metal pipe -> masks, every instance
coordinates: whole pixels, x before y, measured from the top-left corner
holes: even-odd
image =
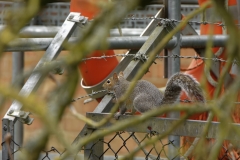
[[[21,30],[20,35],[20,37],[28,37],[26,38],[32,37],[36,38],[40,37],[38,38],[49,37],[54,37],[57,33],[61,27],[55,26],[27,26],[29,27],[25,27]]]
[[[193,36],[182,36],[179,43],[180,43],[180,47],[183,48],[205,48],[207,44],[207,43],[209,40],[209,36],[205,35],[199,36],[195,35]],[[213,38],[213,47],[225,47],[228,39],[228,35],[214,35]]]
[[[22,51],[39,51],[46,50],[46,49],[49,45],[53,39],[54,38],[20,38],[13,41],[11,42],[5,50],[5,52]],[[144,37],[111,37],[107,39],[108,47],[108,49],[139,49],[144,43],[148,38],[147,36],[142,36]],[[209,38],[209,36],[203,36],[183,36],[182,37],[179,43],[181,48],[205,48],[206,45]],[[217,36],[213,36],[213,47],[223,47],[225,46],[228,39],[228,35],[215,35]],[[175,36],[174,38],[169,41],[165,48],[170,49],[171,49],[176,46],[177,42],[177,40]],[[77,38],[72,37],[69,40],[70,43],[75,43],[77,42]]]
[[[141,37],[116,37],[108,38],[108,41],[107,39],[108,45],[109,43],[108,49],[137,49],[141,48],[143,44],[147,41],[148,37],[149,36],[145,36]],[[173,48],[176,44],[176,40],[174,37],[173,40],[168,43],[168,47]]]
[[[24,27],[20,32],[19,36],[22,38],[51,38],[55,36],[61,27],[55,26],[26,26],[28,27]],[[138,36],[142,33],[144,29],[140,28],[135,29],[127,28],[122,28],[122,35],[125,36]],[[110,36],[112,37],[116,37],[120,36],[118,29],[111,29],[110,32]],[[5,26],[0,26],[0,32],[4,27]]]
[[[25,81],[19,81],[19,77],[23,74],[24,64],[24,52],[13,52],[12,55],[12,82],[15,88],[16,87],[20,89],[23,86],[24,82]],[[15,121],[17,122],[14,125],[14,141],[20,146],[22,146],[23,142],[24,128],[23,123],[19,121]],[[19,148],[15,146],[14,149],[14,151]],[[17,158],[15,155],[15,159]]]
[[[169,0],[168,3],[168,18],[170,19],[181,20],[181,10],[180,1],[173,0]],[[169,59],[169,76],[174,75],[172,74],[176,73],[180,71],[180,59],[176,60],[172,59]],[[173,49],[169,50],[169,55],[174,55],[172,54],[179,55],[180,55],[180,32],[178,32],[175,36],[177,40],[177,47],[176,45]]]
[[[169,145],[168,150],[168,157],[169,159],[173,159],[180,160],[180,156],[177,156],[180,148],[180,137],[178,136],[169,135],[168,138],[169,142],[171,142],[171,145]],[[168,0],[168,18],[170,19],[181,20],[181,2],[177,0]],[[180,72],[180,59],[176,58],[178,59],[168,59],[168,75],[169,77],[178,72]],[[171,50],[169,50],[169,55],[179,55],[180,57],[180,32],[179,32],[175,34],[175,36],[177,40],[177,45]],[[168,114],[167,113],[167,117],[172,118],[179,118],[180,116],[180,112],[172,112]]]
[[[164,77],[165,79],[169,77],[168,72],[168,59],[164,59],[163,62],[164,60]],[[168,18],[168,0],[163,0],[164,10],[164,18]],[[165,48],[164,51],[164,56],[168,56],[168,49]]]
[[[14,86],[20,89],[23,85],[24,83],[23,79],[22,81],[18,81],[18,78],[23,75],[24,61],[24,52],[13,52],[12,55],[12,75],[12,83],[14,83]],[[16,147],[22,146],[23,142],[24,127],[22,122],[20,121],[16,121],[16,122],[14,125],[14,134],[13,138],[16,144],[14,144],[14,149],[13,147],[14,153],[18,148]],[[18,7],[22,7],[23,4],[18,2],[14,2],[12,6],[12,9],[17,9]],[[19,159],[19,155],[14,155],[14,159]],[[18,145],[18,146],[16,145],[17,143]]]
[[[124,28],[120,29],[122,30],[122,36],[140,36],[141,34],[144,30],[144,28],[137,28],[133,29],[129,28]],[[119,37],[120,35],[119,30],[117,29],[111,29],[110,32],[110,36],[113,37]]]

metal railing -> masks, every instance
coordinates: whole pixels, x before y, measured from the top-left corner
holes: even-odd
[[[46,50],[50,43],[52,42],[53,38],[20,38],[8,44],[7,48],[4,50],[5,52],[22,51],[41,51]],[[149,37],[147,36],[143,36],[145,37],[112,37],[107,39],[107,43],[108,45],[107,49],[140,49]],[[209,36],[196,36],[192,35],[194,36],[182,36],[181,38],[180,47],[183,48],[204,48],[209,38]],[[228,39],[228,35],[218,35],[212,37],[213,41],[213,46],[216,47],[221,47],[225,46]],[[177,43],[177,39],[173,37],[173,39],[169,41],[165,47],[167,49],[171,49],[175,47]],[[78,42],[78,39],[75,37],[73,37],[69,39],[69,44]]]

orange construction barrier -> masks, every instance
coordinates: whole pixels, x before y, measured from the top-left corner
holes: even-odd
[[[200,81],[202,76],[204,73],[204,63],[203,61],[199,59],[200,60],[193,60],[188,68],[192,68],[185,72],[186,73],[193,75],[198,81]],[[228,150],[229,146],[229,142],[225,141],[219,155],[220,160],[221,159],[229,159],[230,156],[231,158],[230,152],[226,153],[226,147]],[[226,55],[225,50],[220,50],[220,46],[212,49],[212,52],[219,58],[226,59]],[[184,151],[188,151],[187,150],[191,145],[195,138],[191,137],[183,137],[182,139],[182,143],[185,144],[184,147]],[[202,24],[200,27],[200,33],[201,35],[205,35],[209,34],[211,24]],[[224,34],[224,31],[222,27],[218,25],[212,25],[213,29],[213,34],[217,35],[218,34]],[[206,93],[208,97],[212,97],[215,89],[216,88],[209,83],[207,83],[207,91]],[[204,113],[202,114],[195,115],[190,118],[190,119],[199,120],[206,120],[208,116],[208,113]],[[228,0],[228,8],[230,13],[232,8],[236,7],[237,3],[236,0]],[[239,123],[240,123],[240,116],[238,115],[239,111],[235,110],[235,111],[232,116],[234,122]],[[209,8],[206,9],[205,13],[205,17],[210,17],[213,15],[213,11],[210,5]],[[213,19],[214,23],[222,23],[220,18],[216,17]],[[239,156],[236,150],[232,150],[232,152],[236,159],[239,157]],[[205,2],[208,0],[198,0],[200,6]],[[225,63],[221,61],[219,70],[221,73],[221,68],[223,67]],[[210,143],[216,141],[213,139],[209,140],[206,140],[206,143]],[[215,81],[217,79],[216,78],[211,72],[210,75]],[[188,98],[184,94],[181,98],[183,99]],[[224,91],[224,86],[222,86],[222,94]],[[189,159],[194,159],[194,157],[190,156]],[[217,121],[217,118],[215,116],[214,121]],[[205,21],[211,21],[209,20],[211,19],[207,20]]]
[[[92,86],[97,84],[101,82],[104,78],[108,76],[111,71],[117,66],[118,62],[117,58],[110,58],[112,59],[107,59],[107,61],[104,59],[96,60],[87,60],[86,62],[82,62],[79,66],[80,71],[83,78],[83,82],[85,86]],[[99,1],[79,0],[71,0],[70,9],[71,12],[80,12],[81,14],[82,15],[91,19],[98,13],[99,13],[100,9],[96,4]],[[95,51],[87,57],[95,57],[104,55],[109,56],[114,55],[114,51],[112,50],[109,50],[105,51]]]

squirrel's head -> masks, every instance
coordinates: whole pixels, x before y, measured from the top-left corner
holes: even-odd
[[[106,80],[104,84],[103,83],[103,88],[109,91],[113,90],[115,86],[116,88],[119,83],[119,79],[122,78],[123,78],[123,75],[124,77],[122,70],[119,74],[118,76],[117,73],[114,73],[113,76]]]

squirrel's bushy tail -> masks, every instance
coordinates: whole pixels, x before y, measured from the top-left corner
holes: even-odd
[[[202,89],[201,89],[199,84],[195,78],[190,75],[181,73],[177,73],[171,77],[167,83],[166,90],[165,88],[164,96],[162,100],[162,104],[171,104],[177,101],[180,95],[182,90],[184,90],[189,98],[198,102],[200,102],[204,103],[205,101],[205,100]]]

